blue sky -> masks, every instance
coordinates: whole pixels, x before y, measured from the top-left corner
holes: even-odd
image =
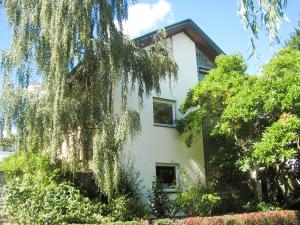
[[[131,36],[135,37],[143,34],[158,28],[164,26],[189,18],[193,20],[226,54],[235,53],[243,53],[245,57],[248,55],[246,52],[249,43],[248,34],[244,29],[237,14],[237,0],[184,0],[139,0],[137,4],[129,8],[129,19],[127,27]],[[272,51],[270,47],[270,41],[263,32],[256,43],[259,56],[259,61],[253,57],[248,61],[248,72],[252,74],[256,73],[258,65],[262,65],[269,60],[280,46],[275,46]],[[280,32],[282,43],[287,39],[294,30],[300,17],[300,0],[289,0],[287,8],[285,12],[291,22],[284,21],[281,27]],[[11,33],[4,11],[0,8],[0,50],[9,48],[11,41]]]

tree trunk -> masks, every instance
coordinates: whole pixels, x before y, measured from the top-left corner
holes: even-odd
[[[252,169],[249,173],[250,181],[250,185],[255,197],[255,201],[257,202],[261,202],[263,200],[262,197],[262,189],[261,182],[258,180],[257,175],[258,170],[259,169],[256,168]]]

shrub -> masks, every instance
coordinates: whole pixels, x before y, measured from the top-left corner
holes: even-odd
[[[4,210],[9,220],[21,224],[31,224],[42,225],[53,224],[78,223],[103,222],[102,211],[102,205],[98,203],[92,202],[87,198],[83,197],[78,190],[66,183],[62,183],[58,184],[53,182],[47,185],[42,185],[39,183],[34,183],[28,175],[25,175],[21,178],[16,178],[8,182],[5,194],[5,203]]]
[[[154,225],[172,225],[173,223],[173,221],[169,219],[159,219],[154,221]]]
[[[118,220],[122,221],[127,220],[131,220],[143,217],[145,214],[145,207],[131,192],[127,195],[123,195],[111,200],[108,204],[100,202],[103,197],[95,188],[92,176],[86,176],[90,173],[83,173],[73,172],[61,167],[52,165],[49,156],[40,153],[18,152],[18,153],[8,157],[0,164],[0,168],[8,174],[5,192],[5,206],[4,211],[7,217],[11,222],[21,224],[45,225],[52,224],[109,222]],[[86,197],[87,196],[97,200],[93,201]],[[129,174],[126,178],[129,179]]]
[[[30,174],[37,174],[37,173],[45,175],[46,176],[40,176],[40,178],[43,177],[48,179],[46,180],[52,179],[54,175],[58,172],[57,168],[52,165],[49,157],[43,154],[30,152],[19,151],[10,155],[2,160],[0,164],[0,169],[1,171],[5,171],[6,174],[14,176],[19,175],[21,174],[19,173]]]
[[[272,211],[280,210],[283,208],[281,208],[277,205],[272,204],[263,202],[261,202],[257,204],[257,211],[261,211],[265,212]]]
[[[52,165],[48,156],[39,153],[19,152],[3,160],[0,167],[9,175],[6,179],[4,212],[6,216],[11,222],[21,224],[45,225],[50,224],[81,223],[108,221],[102,215],[102,204],[90,200],[81,195],[80,191],[71,185],[58,179],[61,169]]]
[[[197,185],[192,186],[186,191],[181,192],[178,196],[176,200],[177,212],[183,212],[187,215],[211,215],[214,209],[220,202],[220,197],[209,188],[205,187],[201,184],[197,184]]]
[[[61,181],[66,181],[72,183],[80,192],[82,194],[86,197],[87,197],[94,200],[97,199],[101,199],[101,201],[105,202],[107,198],[105,197],[107,196],[102,195],[100,190],[98,186],[96,184],[94,176],[92,172],[90,171],[64,171],[59,177],[60,182]]]
[[[106,207],[107,212],[109,216],[109,217],[114,218],[115,221],[126,221],[133,220],[144,217],[147,213],[144,205],[142,202],[135,198],[126,196],[121,196],[112,200]]]
[[[300,211],[284,210],[286,211],[262,212],[250,213],[229,215],[209,217],[190,217],[183,219],[175,220],[165,219],[154,220],[152,224],[148,221],[141,221],[119,222],[111,222],[101,224],[103,225],[147,225],[151,224],[156,225],[299,225],[300,219]]]
[[[149,194],[150,207],[152,215],[156,217],[157,218],[162,218],[171,217],[172,215],[172,205],[170,200],[167,194],[163,189],[161,183],[156,181],[156,178],[153,178],[152,185],[152,189]]]
[[[205,217],[193,217],[187,218],[183,220],[178,220],[172,224],[177,225],[298,225],[300,221],[300,211],[275,211],[273,212],[261,212],[244,214],[228,215],[223,216]]]

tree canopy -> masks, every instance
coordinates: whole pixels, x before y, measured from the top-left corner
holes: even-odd
[[[189,93],[181,109],[185,116],[182,120],[182,130],[190,134],[194,137],[201,132],[201,124],[204,117],[217,118],[212,133],[216,135],[221,135],[235,140],[235,144],[239,147],[239,158],[235,163],[239,166],[240,170],[246,172],[253,172],[257,173],[262,170],[268,171],[269,170],[275,171],[275,177],[268,177],[277,181],[276,187],[282,190],[286,204],[292,197],[292,191],[295,187],[291,187],[289,179],[293,178],[290,174],[291,169],[288,165],[291,160],[296,160],[300,154],[299,141],[300,129],[299,131],[300,101],[300,51],[287,49],[283,49],[265,66],[261,74],[257,76],[244,75],[244,63],[240,56],[220,56],[216,61],[216,69],[211,70],[205,79],[197,84]],[[220,61],[228,65],[228,69],[224,71],[224,66]],[[238,71],[236,65],[243,65]]]
[[[160,93],[159,80],[176,77],[177,68],[166,47],[163,34],[158,34],[152,45],[148,51],[142,49],[122,33],[122,21],[127,18],[127,1],[119,0],[108,1],[90,0],[77,1],[61,0],[54,1],[42,0],[27,0],[23,1],[11,0],[3,0],[3,5],[13,32],[13,40],[10,50],[1,54],[1,66],[4,79],[1,103],[1,118],[3,122],[3,129],[8,136],[13,128],[17,130],[19,149],[36,151],[45,150],[51,154],[53,162],[57,159],[57,150],[65,139],[71,141],[72,163],[75,167],[87,168],[89,152],[93,149],[95,165],[94,171],[99,185],[104,193],[110,197],[116,190],[119,179],[120,163],[119,154],[128,137],[136,134],[140,131],[139,115],[137,111],[127,107],[127,98],[131,91],[136,91],[142,105],[142,99],[153,91]],[[116,93],[121,96],[121,103],[115,102]],[[117,106],[123,109],[118,112],[113,106]],[[39,85],[31,85],[34,81]],[[115,91],[120,88],[120,94]]]

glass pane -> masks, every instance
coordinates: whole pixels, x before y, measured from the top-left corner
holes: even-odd
[[[162,184],[163,188],[171,188],[175,186],[176,186],[176,171],[175,166],[156,166],[156,174],[157,182],[159,182]]]
[[[154,123],[173,125],[174,125],[173,116],[173,103],[169,102],[166,102],[154,101],[153,105],[154,115]]]

